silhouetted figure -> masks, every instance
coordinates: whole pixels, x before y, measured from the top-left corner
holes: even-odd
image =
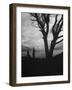
[[[35,58],[35,49],[33,47],[33,58]]]
[[[27,57],[30,58],[29,50],[27,50]]]

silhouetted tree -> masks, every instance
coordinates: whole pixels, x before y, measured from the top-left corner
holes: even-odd
[[[33,47],[33,58],[35,58],[35,49]]]
[[[62,41],[64,40],[62,39],[60,40],[61,37],[63,37],[63,35],[59,36],[60,32],[62,31],[63,21],[63,16],[62,14],[60,19],[57,17],[60,15],[55,14],[54,17],[54,23],[52,27],[51,31],[53,35],[53,40],[51,41],[51,45],[49,50],[48,40],[47,39],[49,31],[49,28],[50,24],[49,26],[51,19],[51,14],[47,14],[35,13],[31,13],[31,16],[33,16],[32,20],[31,18],[32,22],[36,22],[38,24],[34,26],[37,27],[41,28],[40,29],[41,34],[42,33],[45,47],[45,53],[47,60],[48,58],[53,56],[53,52],[55,45],[61,42]],[[59,39],[59,40],[58,41],[58,39]]]

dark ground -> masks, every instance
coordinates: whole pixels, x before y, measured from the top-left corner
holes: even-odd
[[[37,58],[27,57],[22,56],[22,66],[21,64],[22,68],[21,66],[22,70],[21,68],[22,72],[21,70],[21,76],[24,77],[38,76],[45,76],[58,75],[63,75],[63,53],[62,53],[58,55],[54,57],[53,56],[51,60],[41,59]]]

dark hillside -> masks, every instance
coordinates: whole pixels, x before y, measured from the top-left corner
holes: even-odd
[[[54,75],[62,75],[63,73],[63,53],[60,54],[54,57],[50,60],[47,60],[43,58],[44,59],[37,58],[33,58],[29,56],[30,57],[26,56],[23,56],[22,59],[22,77],[26,77],[37,76],[46,76],[51,75],[49,76]]]

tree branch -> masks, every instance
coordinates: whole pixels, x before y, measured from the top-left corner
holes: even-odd
[[[58,35],[61,31],[61,29],[63,25],[63,21],[62,21],[58,29],[58,33],[57,31]]]
[[[57,16],[59,15],[56,15],[55,20],[55,24],[53,26],[52,31],[54,39],[56,40],[64,36],[62,35],[58,37],[58,36],[62,29],[61,29],[63,25],[63,14],[62,16],[58,22],[57,24]],[[57,43],[59,43],[58,41]]]
[[[44,25],[42,20],[41,22],[39,15],[37,14],[35,14],[36,19],[39,25],[43,28],[44,28]]]
[[[55,43],[57,44],[63,41],[63,39],[57,42]]]
[[[63,14],[57,25],[56,31],[60,31],[58,29],[60,25],[61,21],[63,21]]]
[[[55,20],[55,22],[52,28],[52,30],[53,30],[57,22],[57,16],[59,15],[56,15]]]
[[[45,20],[47,27],[46,31],[46,35],[48,35],[49,29],[49,23],[50,19],[48,18],[50,18],[50,14],[48,14],[46,20]]]
[[[58,37],[58,39],[64,36],[62,35]]]
[[[53,37],[54,35],[55,37],[56,32],[55,34],[55,28],[57,21],[57,16],[59,15],[56,15],[55,20],[55,22],[52,28]]]

